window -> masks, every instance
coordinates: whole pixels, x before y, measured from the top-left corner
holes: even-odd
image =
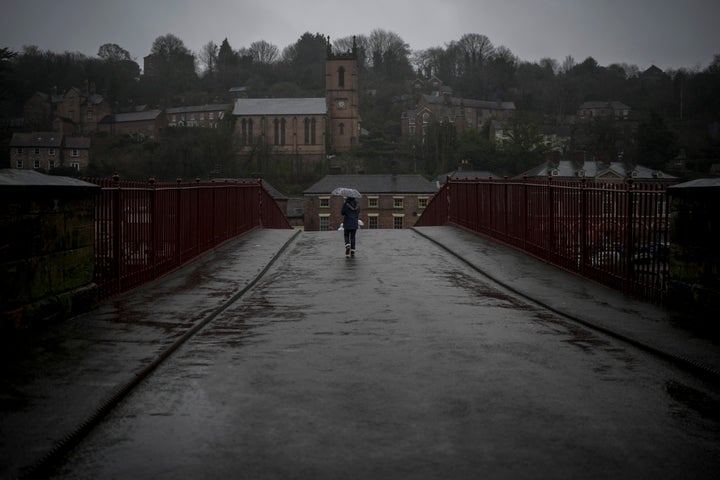
[[[330,197],[319,197],[319,207],[322,208],[329,208]]]
[[[274,143],[275,145],[279,145],[280,141],[280,123],[278,119],[274,119],[273,123],[274,129]]]
[[[50,169],[55,168],[56,164],[55,166],[55,160],[49,160],[48,165]]]
[[[310,143],[310,122],[308,118],[304,118],[304,144],[307,145]]]
[[[398,214],[394,214],[393,217],[393,229],[402,229],[403,227],[404,215]]]
[[[79,150],[75,148],[73,149],[71,149],[71,156],[74,157],[78,157],[79,155]]]
[[[208,119],[212,121],[213,119],[214,121],[214,112],[209,112],[208,115]]]
[[[22,147],[18,147],[16,150],[17,155],[22,155],[23,153],[23,149]]]
[[[344,88],[345,84],[345,71],[344,67],[341,66],[338,70],[338,83],[339,87]]]
[[[370,229],[378,229],[378,224],[379,226],[378,219],[378,214],[368,214],[368,223],[367,228]]]
[[[80,169],[80,163],[78,162],[71,162],[71,168],[76,169],[74,170],[79,171]]]
[[[315,118],[314,117],[311,121],[311,132],[310,134],[311,136],[310,141],[311,139],[311,144],[314,145],[316,144],[316,123],[317,123]]]
[[[55,156],[56,154],[56,149],[53,147],[52,147],[48,149],[48,155],[51,156]]]
[[[344,123],[340,123],[339,126],[339,133],[341,136],[344,135],[344,127],[345,129]]]
[[[378,206],[378,197],[376,196],[369,196],[367,197],[368,201],[368,208],[377,208]]]
[[[427,207],[428,203],[428,197],[418,197],[418,207],[419,209],[423,209]]]
[[[285,146],[286,142],[286,119],[283,118],[280,124],[281,128],[280,135],[280,144]]]
[[[34,168],[40,168],[40,160],[36,159],[35,161],[34,159]]]
[[[22,169],[23,168],[24,168],[23,164],[23,160],[21,159],[17,159],[16,162],[16,168]]]
[[[320,214],[319,221],[319,225],[320,231],[329,231],[329,214]]]
[[[34,153],[35,155],[39,155],[40,153],[40,149],[38,148],[34,148]]]
[[[241,123],[241,143],[244,145],[248,145],[252,142],[253,132],[253,119],[243,119]]]
[[[393,208],[403,208],[403,203],[404,197],[400,197],[402,196],[398,197],[393,197]]]

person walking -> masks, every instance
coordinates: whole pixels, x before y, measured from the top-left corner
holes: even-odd
[[[355,256],[356,234],[359,224],[359,218],[360,208],[355,198],[351,197],[347,197],[341,209],[341,214],[344,218],[343,223],[343,229],[345,244],[345,251],[346,257]]]

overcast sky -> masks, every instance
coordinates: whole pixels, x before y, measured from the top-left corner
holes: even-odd
[[[170,33],[180,38],[195,54],[211,40],[219,45],[226,37],[234,50],[249,46],[253,41],[264,40],[282,49],[296,42],[304,32],[327,34],[331,39],[371,33],[375,28],[397,33],[414,51],[444,45],[468,33],[485,34],[495,46],[506,46],[523,61],[536,61],[547,56],[561,62],[570,54],[578,63],[590,56],[603,66],[615,63],[635,64],[642,69],[654,64],[661,68],[705,68],[720,51],[720,0],[364,0],[349,2],[328,0],[2,0],[0,11],[0,46],[19,52],[25,44],[60,53],[68,50],[95,57],[101,44],[114,43],[127,50],[140,65],[157,37]]]

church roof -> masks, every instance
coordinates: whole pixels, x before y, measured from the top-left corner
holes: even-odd
[[[322,97],[320,98],[292,98],[236,99],[233,111],[233,115],[237,116],[258,115],[323,115],[327,114],[326,98]]]

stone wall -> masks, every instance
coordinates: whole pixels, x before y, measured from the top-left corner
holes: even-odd
[[[48,176],[32,171],[0,170],[0,317],[3,329],[27,326],[33,323],[72,316],[92,308],[97,298],[97,289],[93,281],[94,257],[94,198],[100,187],[76,179]]]

